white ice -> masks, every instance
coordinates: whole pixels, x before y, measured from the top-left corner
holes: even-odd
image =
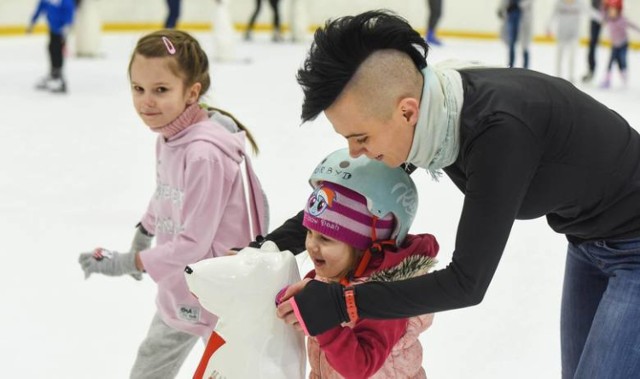
[[[48,69],[45,35],[0,38],[0,230],[2,251],[0,333],[0,378],[125,378],[154,312],[155,285],[148,277],[140,283],[131,279],[94,276],[85,281],[77,261],[78,254],[98,246],[127,250],[136,224],[154,188],[154,136],[139,120],[131,104],[126,71],[129,54],[139,34],[122,33],[102,36],[103,58],[74,59],[72,43],[66,64],[69,92],[66,96],[34,91],[34,84]],[[559,378],[559,304],[565,253],[565,239],[552,232],[542,219],[516,223],[499,268],[482,304],[474,307],[437,314],[433,326],[421,337],[424,347],[424,366],[430,378],[521,379]],[[329,152],[346,145],[325,119],[300,126],[301,93],[294,76],[304,57],[309,44],[272,44],[265,34],[252,43],[239,43],[238,55],[251,63],[213,63],[211,104],[230,110],[253,131],[262,150],[254,162],[271,202],[273,228],[300,210],[310,190],[306,180],[317,162]],[[433,233],[441,246],[439,269],[450,260],[463,197],[447,178],[436,184],[422,171],[413,175],[421,194],[420,213],[411,231]],[[640,127],[640,53],[629,51],[630,83],[627,89],[621,89],[617,74],[612,89],[598,89],[609,51],[601,47],[598,54],[599,70],[595,84],[579,87],[624,116],[636,128]],[[445,39],[446,46],[430,50],[430,63],[450,58],[473,59],[496,65],[504,65],[507,51],[500,41]],[[555,54],[554,45],[534,44],[531,54],[532,69],[553,74]],[[178,378],[190,378],[204,348],[198,344],[183,367]],[[578,52],[576,75],[584,73],[586,52],[583,46]],[[209,50],[212,43],[210,33],[195,33]]]

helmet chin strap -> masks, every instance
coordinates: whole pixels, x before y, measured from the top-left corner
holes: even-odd
[[[371,230],[372,241],[373,241],[370,247],[366,249],[361,257],[356,269],[350,277],[356,278],[361,277],[368,266],[372,256],[372,253],[379,253],[383,251],[385,247],[389,247],[397,245],[395,239],[391,239],[379,241],[377,239],[376,224],[379,217],[373,216],[372,219],[372,232]],[[349,285],[349,281],[346,276],[340,279],[340,284],[345,286]]]

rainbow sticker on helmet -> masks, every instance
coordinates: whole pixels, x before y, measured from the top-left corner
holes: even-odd
[[[307,211],[312,215],[316,217],[320,215],[328,208],[332,206],[333,201],[336,197],[336,193],[332,189],[320,186],[314,190],[308,201],[307,206]]]

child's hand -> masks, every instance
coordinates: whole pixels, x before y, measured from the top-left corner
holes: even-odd
[[[304,332],[302,327],[293,310],[293,307],[290,301],[287,300],[280,303],[277,307],[276,316],[281,319],[287,324],[289,324],[295,328],[298,332]]]
[[[31,34],[32,33],[34,29],[34,25],[32,24],[30,24],[26,29],[26,33],[29,34]]]
[[[312,280],[311,278],[306,278],[296,283],[292,284],[287,287],[286,286],[286,290],[283,295],[278,298],[280,299],[278,299],[280,303],[284,302],[293,296],[301,291],[305,287],[308,282]]]
[[[97,248],[91,252],[81,253],[78,260],[85,275],[85,280],[93,273],[98,273],[110,276],[119,276],[129,274],[137,280],[142,280],[141,272],[136,267],[136,252],[124,253],[120,253],[101,248]]]
[[[286,323],[291,325],[297,330],[303,332],[303,329],[298,319],[295,314],[291,301],[288,301],[290,298],[302,290],[311,279],[310,278],[306,278],[301,281],[293,284],[287,287],[283,295],[278,298],[279,305],[277,307],[276,313],[277,317],[281,319]]]

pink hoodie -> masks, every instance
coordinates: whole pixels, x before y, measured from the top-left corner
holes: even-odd
[[[626,43],[628,43],[628,35],[627,30],[632,29],[640,32],[640,28],[625,17],[621,15],[615,18],[611,18],[605,14],[604,18],[605,24],[608,28],[609,34],[611,41],[612,47],[620,47]]]
[[[157,284],[158,290],[156,302],[160,316],[165,323],[174,328],[194,335],[208,337],[217,320],[216,316],[206,311],[189,291],[182,272],[187,265],[204,259],[224,255],[230,248],[246,246],[258,234],[266,233],[266,208],[260,184],[253,171],[249,157],[245,152],[245,132],[240,132],[233,134],[216,122],[206,118],[179,132],[165,141],[164,136],[159,136],[157,143],[157,188],[141,221],[143,227],[156,236],[156,246],[141,252],[140,257],[146,271]],[[250,200],[246,200],[243,184],[246,180]],[[247,176],[240,168],[243,160],[246,165]]]

